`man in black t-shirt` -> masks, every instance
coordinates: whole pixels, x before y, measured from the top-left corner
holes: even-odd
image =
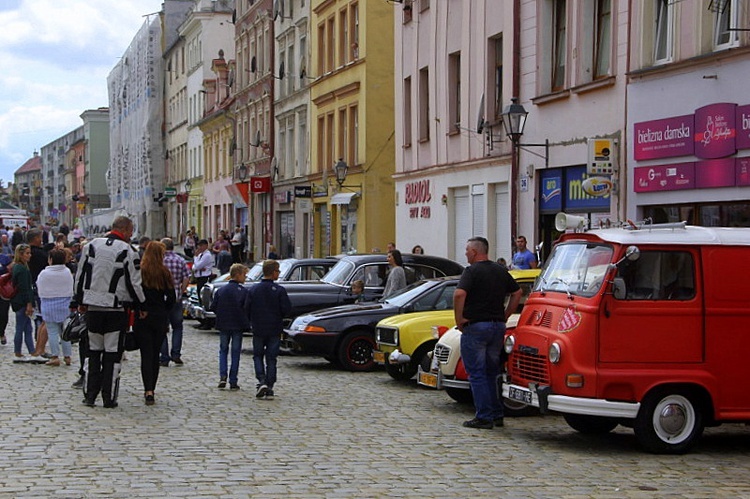
[[[457,327],[462,333],[460,349],[463,362],[468,374],[477,417],[462,424],[466,427],[485,429],[491,429],[495,426],[503,426],[503,406],[497,391],[497,378],[500,374],[501,354],[505,331],[505,322],[517,309],[522,294],[519,286],[508,272],[498,264],[488,259],[488,240],[482,237],[475,237],[468,240],[466,247],[466,257],[470,266],[464,270],[454,295],[454,314]],[[507,308],[503,307],[506,294],[510,296]]]

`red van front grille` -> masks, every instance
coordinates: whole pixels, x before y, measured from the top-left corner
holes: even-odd
[[[515,350],[512,357],[513,365],[512,376],[515,383],[520,378],[525,381],[548,385],[549,381],[548,364],[546,356]]]

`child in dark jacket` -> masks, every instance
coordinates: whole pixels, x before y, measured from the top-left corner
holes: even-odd
[[[216,315],[215,326],[219,331],[220,341],[219,360],[220,381],[217,388],[224,389],[229,381],[231,390],[239,390],[238,373],[242,346],[243,332],[251,330],[251,326],[248,316],[243,312],[247,309],[248,290],[242,285],[245,281],[249,269],[243,264],[233,264],[230,268],[230,281],[224,286],[217,289],[211,308]],[[231,343],[231,367],[228,369],[228,355]]]

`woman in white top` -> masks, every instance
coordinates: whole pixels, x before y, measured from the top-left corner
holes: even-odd
[[[37,279],[37,287],[41,303],[41,309],[42,317],[47,326],[48,334],[48,342],[52,356],[46,365],[55,366],[60,366],[59,354],[61,345],[65,364],[70,366],[72,349],[70,342],[62,341],[60,337],[64,321],[70,314],[70,304],[74,289],[74,282],[72,273],[65,264],[67,256],[63,249],[55,248],[48,253],[49,266],[42,270]]]

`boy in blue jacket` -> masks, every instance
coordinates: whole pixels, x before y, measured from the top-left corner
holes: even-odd
[[[246,313],[237,313],[247,309],[248,290],[243,285],[249,268],[241,264],[233,264],[230,268],[230,281],[224,286],[217,289],[211,308],[216,315],[215,325],[219,332],[220,339],[219,360],[220,381],[218,385],[220,389],[226,388],[228,378],[231,390],[239,390],[238,375],[243,336],[243,332],[251,330],[251,324]],[[227,359],[231,342],[231,368],[228,369]]]
[[[253,330],[253,356],[257,384],[256,398],[269,400],[274,397],[273,388],[277,378],[277,358],[279,353],[281,336],[283,328],[283,319],[291,312],[291,303],[285,288],[274,281],[279,277],[279,263],[274,260],[265,260],[263,264],[263,278],[261,282],[251,287],[249,291],[248,310]]]

